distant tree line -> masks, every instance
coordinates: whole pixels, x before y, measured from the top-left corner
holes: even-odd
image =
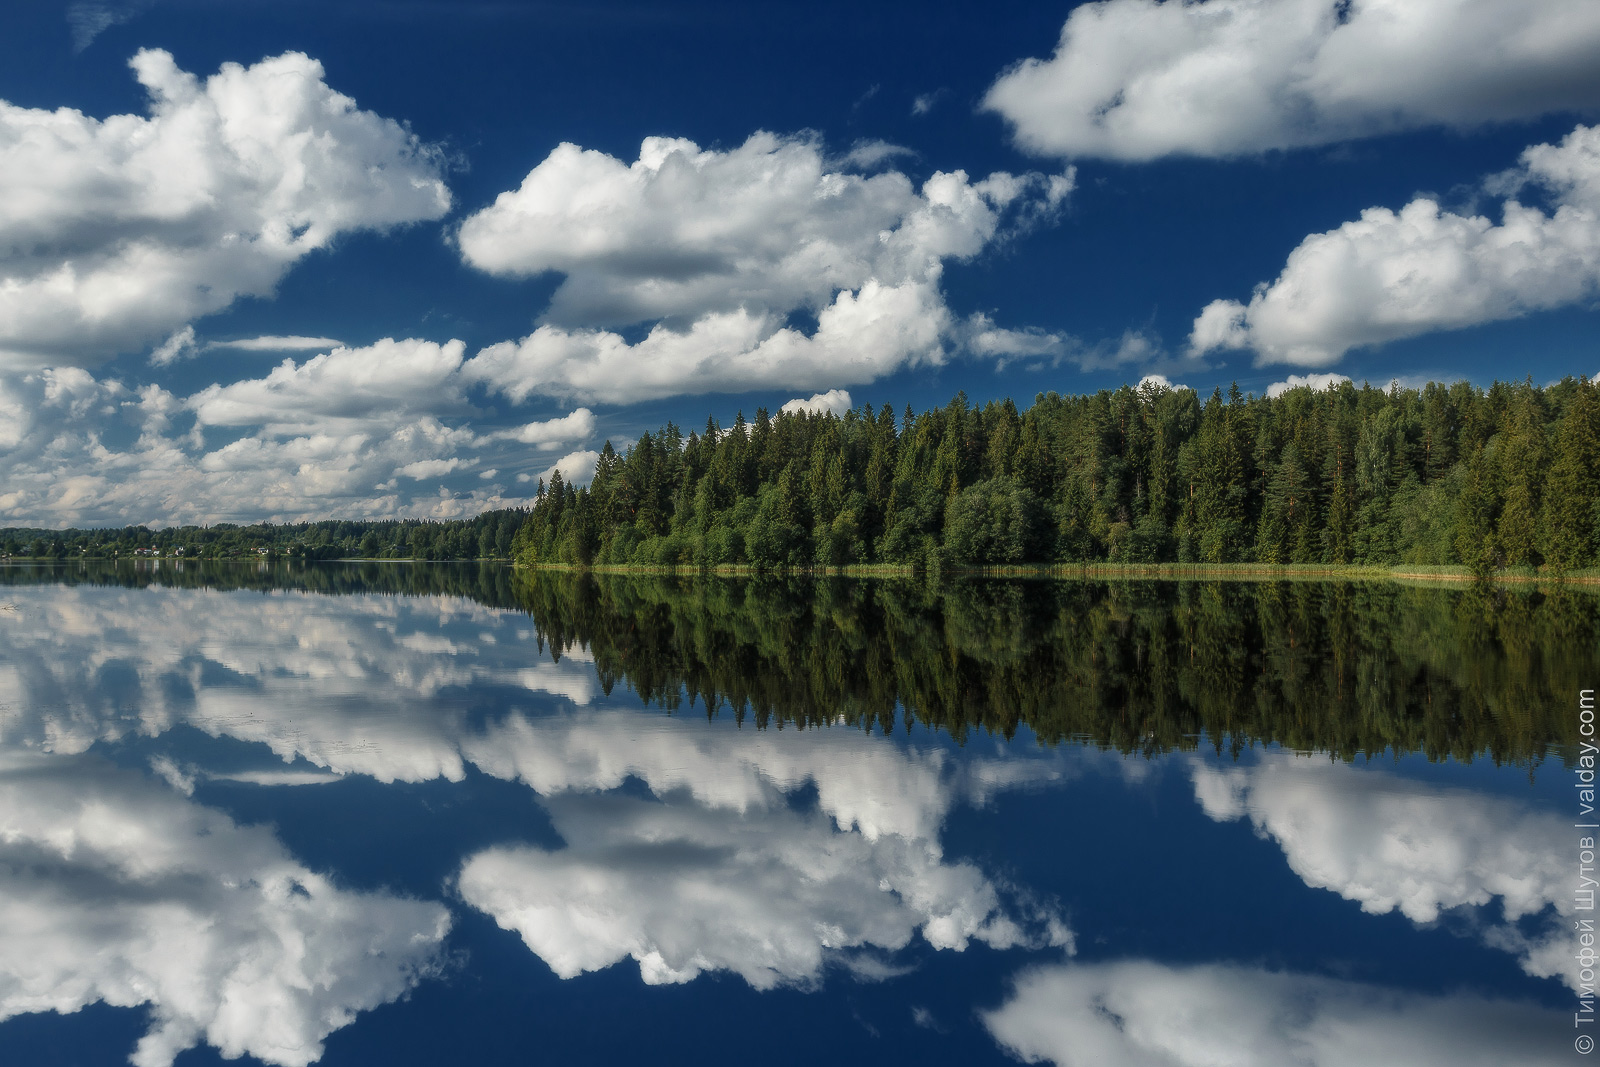
[[[289,556],[264,564],[242,566],[227,559],[198,558],[147,560],[122,558],[51,562],[0,569],[0,588],[23,586],[114,586],[137,589],[151,587],[265,592],[282,589],[329,595],[448,596],[468,598],[497,609],[520,610],[525,603],[514,582],[516,571],[497,561],[443,561],[443,565],[395,567],[378,562],[312,562]]]
[[[329,520],[310,523],[188,526],[152,530],[141,525],[115,529],[0,529],[0,556],[48,559],[133,558],[148,554],[205,559],[250,558],[467,560],[489,558],[510,559],[516,534],[528,516],[525,509],[504,509],[482,513],[473,519],[439,522],[412,520]]]
[[[1588,380],[1568,379],[1545,388],[1526,382],[1384,390],[1347,384],[1320,391],[1302,387],[1272,398],[1217,391],[1204,401],[1191,390],[1128,386],[1084,396],[1039,395],[1024,413],[1010,400],[973,407],[961,393],[945,407],[917,414],[863,406],[843,414],[767,413],[687,435],[671,423],[618,454],[607,442],[590,485],[579,489],[555,472],[517,536],[518,559],[529,564],[747,565],[774,569],[885,563],[925,567],[1070,562],[1463,565],[1480,574],[1509,565],[1569,570],[1595,565],[1600,555],[1600,390]]]

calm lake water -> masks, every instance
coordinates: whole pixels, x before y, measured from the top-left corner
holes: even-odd
[[[0,567],[0,1063],[200,1065],[243,1055],[268,1064],[1046,1062],[1088,1067],[1579,1064],[1580,1011],[1578,865],[1578,690],[1600,687],[1600,596],[1352,583],[971,582],[930,590],[911,582],[601,579],[470,565],[185,565]]]

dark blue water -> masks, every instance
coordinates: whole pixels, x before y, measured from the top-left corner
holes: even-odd
[[[268,1064],[609,1063],[1007,1063],[1020,1059],[1078,1065],[1497,1065],[1583,1062],[1574,1048],[1576,836],[1569,769],[1394,757],[1343,762],[1254,743],[1237,756],[1209,745],[1150,757],[978,732],[959,743],[931,729],[745,727],[691,708],[670,716],[618,685],[608,697],[588,655],[541,652],[529,616],[462,598],[44,585],[0,587],[0,1063],[198,1065],[242,1056]]]

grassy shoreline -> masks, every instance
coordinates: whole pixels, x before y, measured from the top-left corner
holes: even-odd
[[[1469,583],[1478,580],[1466,567],[1419,565],[1222,564],[1141,564],[1077,563],[983,567],[953,566],[941,570],[941,576],[1125,580],[1225,580],[1248,581],[1321,580],[1371,580],[1413,582]],[[677,566],[625,565],[515,564],[520,569],[613,574],[750,576],[759,572],[749,565]],[[1527,568],[1509,568],[1491,574],[1487,580],[1494,583],[1600,585],[1600,567],[1559,574]],[[874,578],[912,577],[924,572],[910,565],[874,564],[793,569],[777,572],[788,576]]]

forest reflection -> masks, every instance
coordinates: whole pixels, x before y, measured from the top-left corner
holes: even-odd
[[[247,564],[143,562],[0,568],[0,584],[94,584],[460,597],[530,615],[542,649],[562,656],[579,647],[593,657],[601,689],[630,688],[650,706],[728,714],[757,726],[843,724],[889,731],[918,722],[962,737],[979,728],[1011,737],[1024,726],[1045,742],[1075,739],[1145,755],[1207,744],[1238,748],[1258,741],[1345,758],[1385,752],[1528,763],[1577,740],[1567,706],[1600,672],[1600,597],[1590,590],[1408,585],[1389,581],[1218,581],[970,580],[935,584],[895,579],[684,577],[513,570],[505,565],[380,563]]]
[[[1024,725],[1046,743],[1073,738],[1146,755],[1208,743],[1238,747],[1260,741],[1339,755],[1421,752],[1434,759],[1540,760],[1552,744],[1571,743],[1573,721],[1564,711],[1581,684],[1592,684],[1597,660],[1597,598],[1590,593],[1409,586],[1391,582],[1215,582],[975,580],[936,586],[901,581],[689,579],[538,572],[519,575],[518,595],[542,639],[560,651],[581,644],[593,656],[604,690],[626,684],[650,704],[724,709],[757,725],[843,723],[889,730],[917,721],[961,737],[976,728],[1011,736]]]

